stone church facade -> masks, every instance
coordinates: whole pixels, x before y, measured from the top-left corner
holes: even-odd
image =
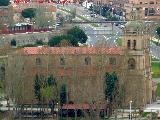
[[[126,28],[124,30],[125,34],[122,41],[122,47],[109,48],[91,47],[29,47],[20,49],[8,55],[8,64],[6,68],[6,81],[9,89],[8,95],[13,95],[12,91],[16,90],[24,92],[20,99],[24,102],[31,102],[35,97],[34,92],[34,81],[36,75],[45,75],[43,76],[53,75],[58,85],[67,84],[67,100],[76,103],[87,103],[91,101],[100,102],[98,101],[105,102],[104,87],[104,77],[106,72],[110,73],[115,72],[118,77],[120,86],[124,88],[123,105],[125,107],[129,106],[129,103],[132,99],[134,107],[143,107],[147,104],[152,102],[152,89],[151,66],[151,60],[149,50],[150,37],[148,33],[149,33],[147,26],[141,21],[134,21],[126,24]],[[21,84],[24,87],[17,87]]]

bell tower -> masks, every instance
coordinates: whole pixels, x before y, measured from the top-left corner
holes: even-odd
[[[124,49],[124,57],[125,65],[124,69],[126,78],[124,81],[126,83],[126,87],[125,88],[127,93],[126,94],[126,102],[129,103],[129,101],[133,101],[133,105],[136,107],[142,107],[149,103],[151,103],[152,97],[152,89],[151,70],[151,65],[150,48],[149,50],[150,42],[150,24],[146,23],[143,21],[137,20],[136,20],[126,23],[124,30],[124,34],[122,42],[122,45]]]

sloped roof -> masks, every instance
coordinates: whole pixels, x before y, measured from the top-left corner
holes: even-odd
[[[109,54],[120,55],[122,52],[122,48],[117,47],[111,48],[106,48],[90,47],[26,47],[21,50],[25,53],[24,54],[30,55],[47,54],[101,54],[99,53],[104,54]]]

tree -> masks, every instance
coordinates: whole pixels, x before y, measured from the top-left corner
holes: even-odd
[[[38,45],[44,45],[44,42],[41,40],[37,40],[35,44]]]
[[[47,26],[48,27],[49,26],[51,26],[56,23],[55,22],[54,14],[48,13],[45,12],[45,8],[43,7],[38,7],[36,11],[35,19],[35,23],[37,27],[44,28]]]
[[[160,38],[160,25],[156,30],[156,32],[159,38]]]
[[[118,84],[118,79],[116,74],[114,72],[112,73],[106,73],[105,78],[105,87],[106,85],[105,90],[105,97],[108,102],[109,108],[109,117],[112,113],[112,110],[114,106],[113,107],[113,102],[117,99],[115,99],[118,94],[117,95],[118,90],[118,86],[117,82]],[[115,102],[114,104],[116,104]]]
[[[56,99],[57,95],[56,85],[57,87],[57,85],[55,81],[55,77],[54,79],[52,75],[48,76],[50,77],[46,77],[42,75],[39,75],[41,76],[36,75],[34,87],[36,100],[37,98],[39,101],[43,100],[43,98],[48,101],[54,99]]]
[[[28,9],[24,9],[21,14],[24,18],[30,18],[31,19],[35,17],[36,15],[36,9],[34,8],[26,8]]]
[[[60,89],[60,104],[62,105],[66,103],[67,101],[67,89],[65,84],[63,84]]]
[[[10,4],[10,0],[0,0],[0,6],[8,6]]]
[[[93,11],[93,6],[92,3],[88,10]]]
[[[41,98],[41,92],[40,91],[41,87],[41,83],[39,79],[39,77],[40,76],[36,75],[34,86],[35,95],[36,99],[38,99],[40,102]]]
[[[58,46],[59,43],[63,40],[67,40],[68,42],[72,44],[72,46],[78,46],[78,42],[73,36],[69,35],[63,35],[59,36],[55,36],[53,37],[49,40],[48,45],[52,47],[57,46]]]
[[[86,43],[86,42],[88,38],[84,31],[78,27],[77,26],[75,27],[71,28],[73,29],[68,30],[67,34],[72,35],[76,40],[77,38],[78,42],[82,43]]]
[[[159,45],[160,43],[159,44],[160,36],[160,25],[156,30],[156,32],[158,36],[158,44],[156,45]]]
[[[13,39],[11,41],[11,46],[16,46],[16,41],[17,40]]]

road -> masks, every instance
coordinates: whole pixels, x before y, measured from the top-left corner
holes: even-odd
[[[89,24],[79,24],[80,27],[84,30],[88,37],[87,44],[90,46],[97,46],[99,42],[100,43],[104,43],[102,44],[108,47],[115,47],[116,45],[116,39],[117,39],[123,35],[123,30],[118,27],[114,25],[113,24],[113,29],[112,26],[110,23],[102,23],[98,25],[100,26],[96,28],[92,26]],[[104,17],[100,16],[98,16],[95,18],[94,18],[90,16],[90,12],[88,10],[81,6],[76,7],[78,6],[71,4],[73,5],[66,5],[62,7],[66,8],[64,9],[71,10],[76,8],[76,14],[81,15],[89,20],[94,21],[104,21]],[[157,58],[160,59],[160,47],[155,45],[153,42],[150,46],[150,50],[152,55],[153,56]],[[102,30],[99,30],[100,29]]]
[[[106,47],[115,47],[116,45],[116,41],[115,43],[116,39],[118,39],[122,34],[122,30],[116,26],[114,24],[113,26],[109,23],[104,23],[106,24],[102,23],[104,24],[99,24],[99,27],[94,27],[90,24],[79,24],[80,27],[84,30],[88,37],[87,44],[89,44],[91,46],[95,46],[99,45],[96,43],[106,43],[104,44],[108,46]],[[104,18],[102,16],[92,17],[90,16],[90,12],[83,7],[82,6],[78,6],[78,7],[72,4],[73,5],[66,5],[62,7],[66,9],[66,10],[71,11],[74,9],[76,9],[76,14],[79,15],[80,15],[87,19],[91,21],[104,21]]]
[[[152,56],[157,57],[155,58],[160,59],[160,46],[158,46],[153,43],[150,45],[150,49]]]

